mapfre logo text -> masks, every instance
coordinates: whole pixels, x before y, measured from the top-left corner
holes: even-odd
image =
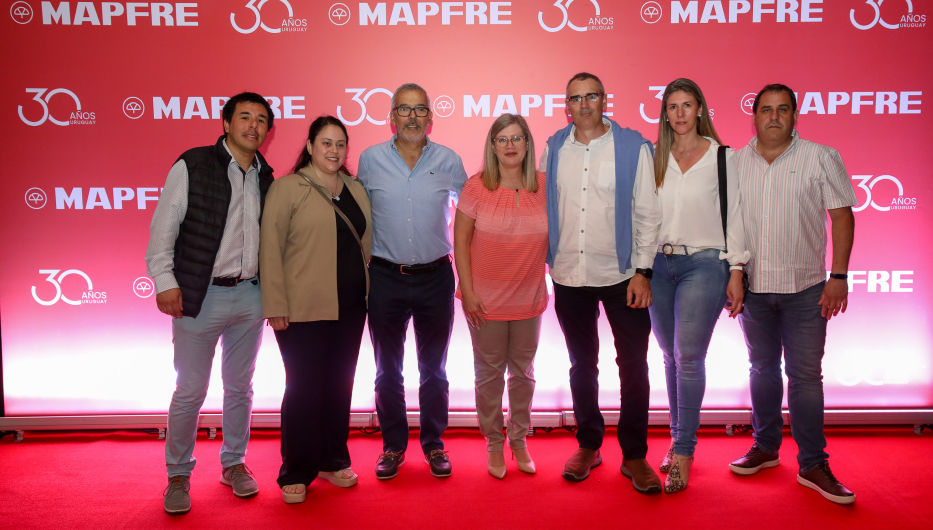
[[[818,91],[795,92],[798,103],[799,114],[833,115],[844,114],[858,115],[862,114],[889,115],[899,115],[922,114],[922,101],[923,91],[830,91],[826,92]],[[750,91],[742,97],[739,104],[742,111],[748,115],[753,115],[753,104],[756,94]]]
[[[198,3],[139,2],[56,2],[42,1],[41,6],[41,24],[48,25],[78,26],[82,25],[99,26],[140,26],[144,25],[156,27],[191,26],[198,26]]]
[[[204,97],[198,96],[173,96],[166,98],[159,96],[153,96],[151,106],[153,119],[188,120],[192,119],[217,120],[221,119],[223,106],[229,98],[225,96]],[[267,96],[265,97],[273,112],[274,119],[305,119],[305,96]],[[129,119],[138,119],[130,114],[126,114]]]
[[[128,209],[146,210],[150,204],[155,205],[161,192],[160,188],[148,187],[131,188],[127,187],[115,187],[111,188],[99,187],[74,187],[70,188],[56,187],[54,191],[55,210],[121,210]],[[33,187],[28,189],[25,195],[25,202],[28,207],[35,210],[42,209],[50,202],[43,188]]]
[[[760,23],[764,21],[773,21],[779,23],[813,23],[822,22],[823,0],[704,0],[679,1],[675,0],[669,4],[670,24],[681,23],[701,24],[716,23]],[[642,5],[642,18],[647,23],[654,23],[664,15],[657,14],[657,6]]]
[[[441,25],[446,26],[457,24],[472,25],[511,25],[511,2],[494,2],[472,1],[466,2],[362,2],[357,5],[359,26],[394,26],[402,25],[417,26]],[[351,8],[344,3],[331,5],[328,16],[334,25],[343,25],[352,17]]]

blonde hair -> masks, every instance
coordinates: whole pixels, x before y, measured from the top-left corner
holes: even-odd
[[[685,78],[678,78],[666,86],[662,99],[659,124],[658,139],[655,149],[654,160],[655,179],[657,188],[662,188],[668,164],[670,152],[674,137],[674,132],[666,118],[666,109],[669,96],[674,92],[682,91],[694,97],[697,102],[700,114],[697,119],[697,131],[699,135],[713,138],[718,143],[722,143],[713,125],[705,98],[699,86],[692,80]]]
[[[510,125],[517,124],[521,129],[526,141],[526,152],[522,169],[522,187],[529,192],[537,192],[538,188],[535,165],[535,153],[533,139],[525,119],[519,115],[507,113],[497,118],[491,126],[485,142],[484,157],[484,164],[482,174],[482,180],[485,187],[490,190],[496,190],[500,182],[499,164],[493,143],[499,132]]]

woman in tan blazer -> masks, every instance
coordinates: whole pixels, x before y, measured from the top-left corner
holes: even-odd
[[[308,484],[319,475],[338,486],[347,487],[357,484],[357,475],[351,470],[347,442],[351,396],[365,318],[368,287],[367,266],[371,249],[371,207],[363,186],[346,171],[347,130],[335,116],[321,116],[311,123],[306,144],[296,162],[293,174],[275,180],[268,191],[261,226],[260,266],[262,285],[263,314],[275,332],[285,367],[286,387],[281,408],[283,461],[278,478],[285,503],[304,502]]]

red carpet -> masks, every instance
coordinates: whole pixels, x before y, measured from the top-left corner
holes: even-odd
[[[727,464],[751,445],[751,435],[726,436],[721,429],[703,429],[688,489],[679,495],[640,496],[620,474],[621,453],[612,430],[607,433],[602,464],[584,483],[568,483],[559,476],[564,461],[576,447],[574,436],[564,430],[537,434],[528,441],[539,471],[535,476],[522,475],[511,461],[506,479],[499,481],[486,474],[484,443],[475,430],[452,430],[445,436],[455,471],[450,479],[434,479],[421,459],[414,430],[407,462],[396,479],[384,482],[376,480],[372,470],[382,445],[378,434],[352,433],[350,447],[355,470],[360,474],[359,486],[343,490],[321,480],[313,482],[304,505],[283,505],[275,480],[279,463],[277,431],[254,431],[247,461],[261,483],[258,497],[238,500],[219,480],[219,441],[200,435],[195,455],[200,459],[192,480],[192,512],[183,516],[167,516],[161,509],[161,492],[165,485],[162,442],[152,434],[133,432],[26,433],[25,441],[17,443],[9,436],[0,439],[0,528],[152,528],[175,527],[251,528],[288,526],[390,528],[731,528],[754,530],[828,528],[929,528],[933,519],[933,431],[917,436],[907,426],[887,428],[836,428],[828,431],[832,469],[858,495],[856,504],[846,507],[834,505],[796,482],[795,443],[786,436],[780,466],[746,478],[729,473]],[[651,429],[649,459],[655,466],[668,446],[668,434],[662,429]]]

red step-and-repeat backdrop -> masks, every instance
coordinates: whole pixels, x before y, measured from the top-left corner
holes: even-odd
[[[581,70],[598,74],[606,84],[611,118],[656,139],[661,90],[674,77],[692,77],[704,90],[723,141],[739,148],[753,136],[751,100],[764,83],[783,82],[798,92],[801,136],[839,149],[856,188],[856,243],[850,264],[850,311],[830,322],[824,369],[828,407],[933,407],[933,356],[928,276],[933,274],[930,98],[933,93],[932,3],[925,0],[733,0],[625,1],[593,0],[384,2],[253,0],[170,2],[22,1],[4,2],[2,72],[2,247],[0,294],[4,404],[7,415],[165,411],[174,384],[170,319],[158,312],[143,259],[150,219],[168,169],[183,149],[213,143],[221,132],[220,111],[226,97],[244,90],[260,92],[272,103],[277,119],[262,152],[282,176],[304,144],[308,123],[321,113],[339,116],[349,127],[351,170],[364,147],[389,138],[390,93],[401,83],[415,81],[427,88],[435,112],[431,138],[458,151],[470,173],[479,169],[485,133],[496,115],[506,112],[526,115],[538,144],[567,123],[564,88],[568,77]],[[749,407],[746,349],[737,322],[722,317],[710,347],[706,408]],[[564,340],[551,310],[547,311],[537,361],[536,410],[570,409]],[[472,409],[472,351],[465,321],[458,314],[449,355],[452,409]],[[255,377],[256,410],[278,411],[284,378],[274,337],[267,327]],[[609,326],[602,325],[601,405],[617,408],[618,385]],[[363,340],[353,408],[371,411],[374,368],[368,336]],[[667,408],[661,354],[653,342],[650,357],[653,408]],[[416,406],[416,370],[410,349],[406,366],[410,404]],[[217,372],[207,408],[219,410],[220,382]]]

